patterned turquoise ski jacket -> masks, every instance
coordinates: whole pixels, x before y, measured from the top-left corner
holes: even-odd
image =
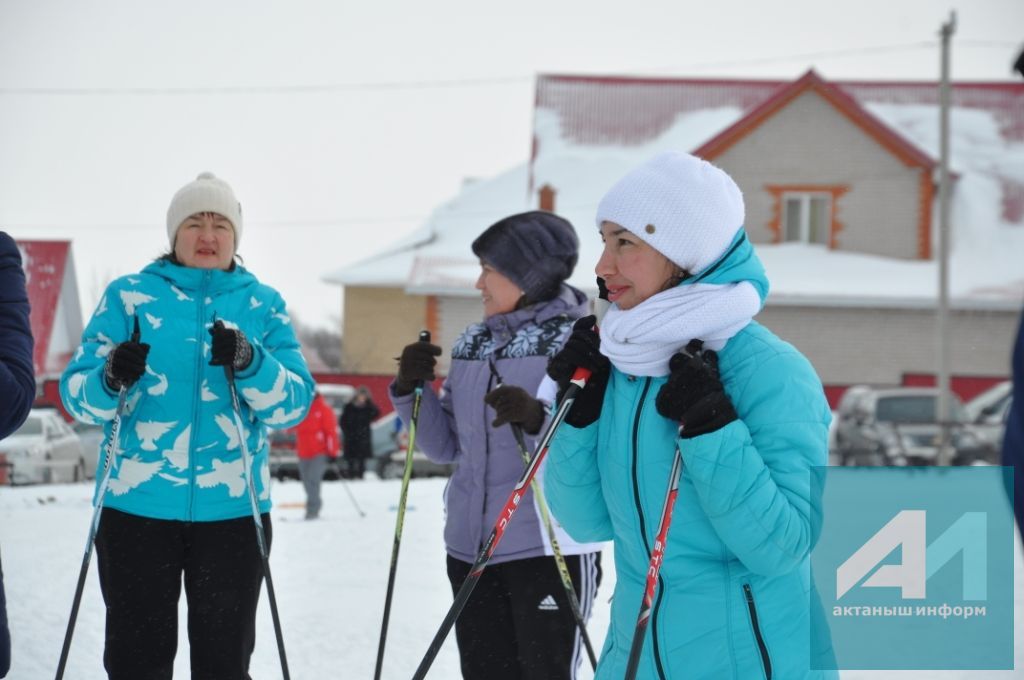
[[[623,678],[642,598],[651,547],[657,534],[676,446],[681,446],[683,468],[638,677],[663,680],[776,678],[787,680],[834,677],[834,673],[811,671],[810,616],[821,612],[810,578],[808,555],[816,537],[812,536],[812,514],[821,510],[811,497],[811,468],[827,463],[827,428],[831,417],[820,381],[808,361],[798,351],[753,321],[719,352],[721,380],[740,417],[720,430],[690,439],[677,439],[678,424],[658,414],[654,399],[667,377],[633,377],[613,368],[599,420],[582,430],[563,423],[550,446],[545,485],[551,507],[571,536],[580,541],[614,540],[616,579],[610,625],[596,678]],[[831,647],[826,639],[815,646],[830,663]]]
[[[104,425],[106,435],[97,472],[97,494],[119,395],[105,384],[104,363],[113,346],[130,338],[135,317],[140,321],[141,341],[150,345],[145,376],[129,390],[119,438],[120,445],[103,505],[132,514],[166,520],[211,521],[249,516],[251,508],[233,407],[223,366],[210,366],[210,329],[215,319],[244,332],[254,351],[251,365],[235,374],[246,439],[253,460],[254,482],[261,513],[270,509],[267,427],[284,428],[301,422],[312,399],[313,383],[280,295],[239,265],[230,271],[195,269],[157,260],[137,274],[119,278],[109,285],[83,334],[83,342],[60,379],[61,400],[74,417],[84,422]]]

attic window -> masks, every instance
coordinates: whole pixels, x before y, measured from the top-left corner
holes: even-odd
[[[766,226],[773,237],[772,242],[777,243],[788,242],[818,244],[831,248],[837,248],[837,236],[844,226],[838,219],[840,199],[850,188],[844,185],[765,185],[765,189],[772,198],[772,217]]]
[[[828,245],[830,241],[832,207],[831,206],[831,193],[804,193],[788,192],[783,195],[783,219],[784,231],[782,235],[782,241]]]

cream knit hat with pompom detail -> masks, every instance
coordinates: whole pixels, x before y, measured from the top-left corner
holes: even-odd
[[[596,212],[598,227],[605,221],[616,223],[640,238],[691,274],[697,274],[711,265],[723,254],[743,225],[745,214],[742,193],[731,177],[722,170],[708,162],[688,154],[677,152],[665,152],[631,171],[617,182],[603,197]]]
[[[196,179],[179,189],[172,199],[167,212],[167,232],[171,248],[173,249],[177,230],[188,217],[197,213],[210,212],[220,214],[229,220],[234,228],[235,247],[236,251],[242,235],[242,212],[241,207],[230,185],[210,172],[201,172]]]

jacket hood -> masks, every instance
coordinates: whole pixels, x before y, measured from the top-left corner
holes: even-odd
[[[222,292],[234,290],[257,282],[256,278],[242,266],[237,264],[230,270],[226,271],[217,269],[203,269],[183,266],[166,260],[156,260],[142,269],[143,273],[155,275],[183,290],[200,290],[204,285],[209,292]]]
[[[769,282],[763,265],[746,235],[745,230],[741,228],[723,254],[704,270],[683,281],[680,285],[697,283],[720,284],[731,284],[745,281],[753,285],[759,296],[763,307],[769,292]]]

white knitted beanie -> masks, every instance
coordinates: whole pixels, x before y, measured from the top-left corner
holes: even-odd
[[[715,262],[726,250],[743,224],[745,212],[741,191],[728,174],[710,163],[691,155],[677,152],[665,152],[631,171],[621,179],[605,194],[599,205],[596,218],[599,227],[605,221],[616,223],[642,239],[673,262],[692,274],[697,274]]]
[[[229,220],[234,228],[235,247],[236,251],[242,234],[242,214],[241,207],[230,185],[210,172],[201,172],[196,179],[179,189],[172,199],[167,212],[167,231],[170,244],[173,249],[177,230],[188,217],[197,213],[208,212],[220,214]]]

